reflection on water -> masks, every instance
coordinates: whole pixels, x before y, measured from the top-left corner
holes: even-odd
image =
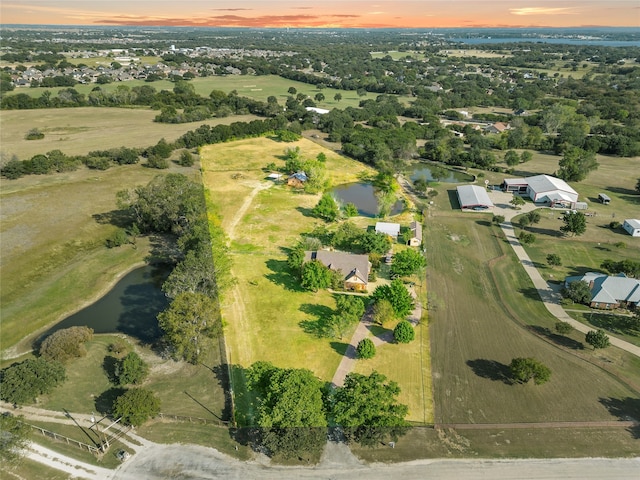
[[[352,203],[356,206],[360,215],[374,217],[378,215],[379,211],[378,199],[376,197],[376,189],[372,184],[364,182],[346,184],[335,188],[333,191],[334,196],[343,204]],[[397,215],[403,211],[404,205],[403,201],[396,201],[392,207],[389,215]]]
[[[44,334],[42,338],[57,330],[74,326],[87,326],[93,329],[95,333],[113,333],[120,332],[137,338],[143,342],[150,343],[159,338],[161,334],[156,318],[157,314],[166,308],[169,303],[161,289],[162,284],[170,272],[169,266],[147,266],[136,269],[126,275],[103,297],[94,303],[61,321]]]
[[[466,173],[435,166],[431,167],[427,165],[420,164],[415,166],[416,167],[409,172],[409,177],[412,182],[422,178],[428,181],[435,181],[447,183],[458,183],[473,182],[474,177]],[[435,178],[433,172],[435,171],[438,178]]]

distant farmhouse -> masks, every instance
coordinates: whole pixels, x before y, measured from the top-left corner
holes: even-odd
[[[634,237],[640,237],[640,219],[625,219],[622,226],[626,232],[630,235]]]
[[[308,181],[308,177],[305,172],[299,171],[289,176],[287,180],[287,185],[296,188],[303,188],[305,183]]]
[[[382,233],[387,235],[393,238],[393,239],[397,239],[400,232],[400,225],[397,223],[377,222],[375,226],[375,233]]]
[[[320,262],[331,270],[339,272],[344,276],[344,289],[362,292],[367,291],[369,274],[371,266],[368,255],[360,255],[343,252],[333,251],[320,250],[316,251],[305,251],[305,262],[315,260]]]
[[[500,187],[505,191],[510,192],[529,197],[534,203],[547,205],[553,208],[576,208],[578,201],[578,193],[563,180],[547,175],[539,175],[525,178],[505,179]]]
[[[462,210],[486,210],[494,206],[488,195],[487,190],[483,187],[472,185],[457,186],[457,195],[459,200],[460,206]]]
[[[637,307],[640,302],[640,280],[626,277],[623,273],[616,276],[609,276],[599,273],[589,272],[584,275],[567,277],[565,281],[565,287],[576,281],[583,281],[588,284],[591,291],[590,307],[601,309],[614,309],[622,307],[633,309]]]

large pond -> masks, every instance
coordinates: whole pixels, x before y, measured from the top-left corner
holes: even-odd
[[[333,190],[333,194],[342,204],[353,203],[357,208],[360,215],[374,217],[378,215],[379,211],[379,204],[376,195],[377,190],[372,184],[365,182],[359,182],[339,186]],[[401,201],[397,201],[391,208],[390,215],[396,215],[402,212],[405,204]]]
[[[435,181],[447,183],[462,183],[471,182],[475,179],[473,176],[466,173],[448,169],[437,166],[431,166],[423,164],[418,164],[409,171],[409,178],[413,181],[423,178],[428,181]]]
[[[151,343],[161,336],[156,316],[168,306],[169,302],[161,290],[161,286],[170,271],[166,265],[160,266],[147,266],[136,269],[126,275],[104,296],[94,303],[61,321],[44,334],[42,338],[57,330],[74,326],[87,326],[93,329],[95,333],[123,333],[137,338],[146,343]]]

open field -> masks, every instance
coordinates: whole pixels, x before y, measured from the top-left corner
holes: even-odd
[[[2,290],[0,297],[2,325],[1,347],[3,351],[19,341],[91,303],[101,296],[122,275],[136,265],[142,264],[149,251],[149,239],[138,238],[137,248],[127,245],[120,248],[106,249],[105,240],[118,228],[108,222],[109,214],[116,209],[115,195],[118,190],[147,184],[150,179],[162,172],[140,165],[130,165],[99,172],[83,169],[69,173],[25,177],[14,181],[2,180],[0,230],[2,237],[0,251]],[[180,172],[190,175],[198,174],[194,168],[187,169],[172,165],[168,171]],[[19,346],[23,351],[31,348],[27,339]]]
[[[349,106],[357,107],[361,100],[377,98],[378,94],[368,92],[365,96],[361,97],[354,91],[327,88],[320,90],[314,85],[287,79],[274,75],[251,76],[247,75],[229,75],[223,76],[197,77],[189,81],[194,87],[197,94],[206,97],[214,90],[220,90],[228,93],[235,90],[239,95],[262,101],[266,101],[269,96],[275,96],[280,104],[284,105],[289,95],[288,89],[293,86],[298,92],[313,98],[317,93],[322,92],[326,99],[321,102],[316,102],[318,107],[330,109],[336,107],[343,109]],[[111,91],[122,85],[132,88],[138,86],[151,86],[158,91],[167,90],[172,91],[175,84],[167,79],[154,82],[146,82],[142,80],[132,80],[125,82],[116,82],[99,86],[105,91]],[[37,87],[35,88],[20,88],[13,91],[8,94],[23,93],[33,97],[40,97],[44,91],[51,91],[54,95],[63,88],[57,87],[53,88]],[[78,84],[72,88],[80,93],[88,95],[96,84]],[[333,99],[336,93],[342,94],[342,100],[338,102]]]
[[[38,479],[57,480],[67,480],[72,478],[69,474],[47,466],[27,458],[23,458],[17,465],[10,465],[4,464],[0,469],[0,475],[5,480],[18,480],[40,478]]]
[[[183,124],[168,124],[152,122],[158,112],[147,108],[113,108],[81,107],[70,109],[13,110],[0,112],[0,150],[4,158],[10,159],[13,154],[22,160],[57,149],[68,155],[82,155],[94,150],[100,150],[125,146],[131,148],[142,148],[154,145],[163,137],[170,143],[188,131],[194,130],[203,123],[214,126],[218,124],[227,124],[238,121],[246,122],[259,118],[252,115],[244,115]],[[26,133],[35,127],[46,135],[42,140],[25,140]]]
[[[465,423],[612,420],[616,418],[603,404],[603,399],[638,398],[638,393],[610,376],[595,365],[582,360],[535,335],[525,326],[530,320],[541,326],[553,326],[554,320],[543,308],[529,280],[517,264],[513,255],[509,255],[496,227],[491,226],[486,215],[464,215],[457,212],[438,212],[427,220],[428,264],[427,283],[429,290],[442,301],[442,307],[430,312],[431,341],[436,422]],[[508,365],[513,357],[530,357],[539,359],[553,371],[551,381],[543,385],[511,385],[508,381]]]
[[[161,401],[161,412],[165,414],[199,417],[214,421],[222,417],[225,406],[224,388],[220,383],[218,368],[221,361],[218,343],[214,342],[201,364],[193,365],[162,358],[150,348],[134,344],[130,338],[128,342],[130,351],[136,351],[150,367],[150,374],[141,387],[155,391]],[[48,395],[41,398],[38,406],[49,410],[60,411],[64,409],[77,413],[89,414],[102,409],[119,389],[110,382],[104,367],[105,357],[114,355],[108,352],[108,345],[122,335],[96,335],[93,340],[86,344],[87,356],[73,360],[66,365],[67,373],[67,381]]]

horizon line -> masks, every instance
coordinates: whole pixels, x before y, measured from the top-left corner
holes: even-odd
[[[350,27],[342,26],[233,26],[207,25],[164,25],[160,24],[154,25],[124,24],[49,24],[37,23],[33,24],[23,23],[0,23],[0,28],[16,26],[45,27],[87,27],[91,28],[98,27],[115,28],[119,27],[140,28],[208,28],[231,29],[272,29],[276,30],[291,29],[330,30],[349,30],[353,29],[364,30],[443,30],[460,29],[471,30],[475,29],[480,30],[496,29],[503,30],[516,29],[520,30],[525,29],[548,29],[561,30],[602,28],[617,29],[631,29],[640,30],[640,26],[631,25],[627,26],[597,25],[591,25],[569,26],[564,27],[540,25],[486,26],[435,27],[396,27],[382,26],[378,27],[372,26],[354,26]]]

